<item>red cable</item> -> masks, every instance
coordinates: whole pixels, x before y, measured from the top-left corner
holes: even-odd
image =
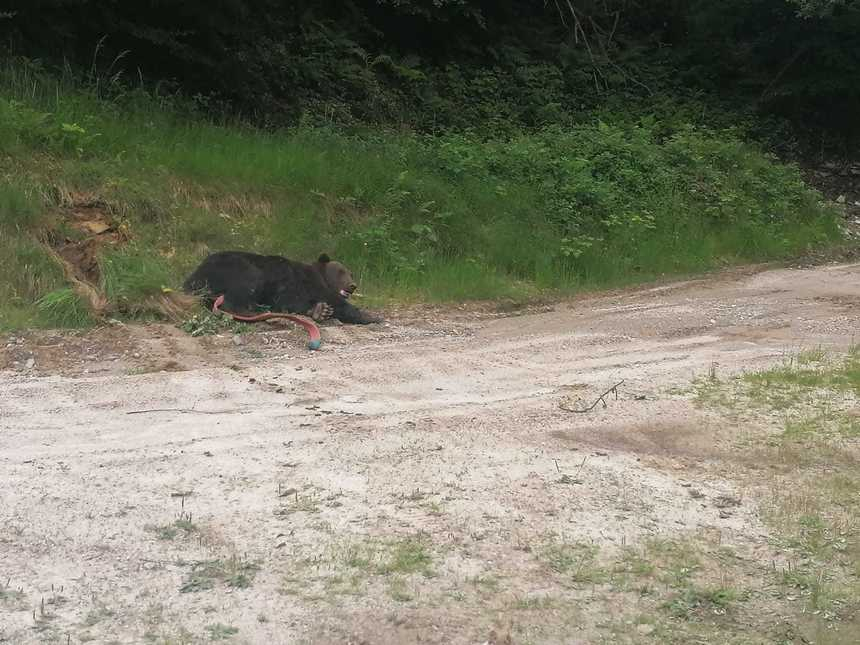
[[[223,313],[229,315],[235,320],[245,322],[257,322],[275,318],[281,318],[289,320],[303,327],[308,333],[310,338],[308,345],[309,349],[316,350],[320,348],[321,344],[321,335],[318,326],[310,319],[300,316],[290,314],[275,312],[266,312],[251,316],[246,316],[219,309],[224,301],[224,295],[221,295],[216,298],[212,309],[214,313]]]

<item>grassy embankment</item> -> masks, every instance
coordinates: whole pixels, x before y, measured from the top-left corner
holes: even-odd
[[[61,266],[45,247],[91,234],[70,220],[72,213],[88,209],[116,228],[113,243],[99,246],[96,284],[114,316],[146,315],[149,298],[177,285],[207,252],[236,247],[311,260],[321,249],[349,264],[360,277],[369,306],[391,299],[444,301],[529,296],[546,289],[562,292],[632,283],[661,275],[696,272],[724,264],[783,258],[838,239],[835,217],[820,205],[794,168],[781,165],[731,133],[672,126],[649,119],[634,121],[624,115],[595,115],[573,129],[548,128],[507,139],[451,133],[433,137],[379,131],[346,133],[314,128],[268,133],[233,125],[215,125],[138,91],[103,100],[82,86],[11,65],[0,72],[0,254],[5,260],[0,282],[0,328],[89,324],[88,307],[69,286]]]

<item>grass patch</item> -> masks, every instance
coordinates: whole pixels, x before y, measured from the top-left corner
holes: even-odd
[[[374,539],[368,538],[346,544],[334,544],[309,557],[296,558],[295,572],[286,578],[280,592],[286,595],[299,596],[307,600],[334,600],[343,595],[360,596],[379,583],[387,594],[399,601],[406,602],[414,598],[418,592],[416,580],[434,577],[432,547],[423,535],[394,539]]]
[[[773,572],[780,597],[803,605],[811,629],[818,630],[830,629],[835,626],[848,630],[860,628],[860,525],[857,520],[860,514],[860,474],[856,470],[848,475],[810,479],[805,484],[806,493],[781,490],[767,503],[765,518],[776,530],[775,546],[788,556],[788,562]],[[845,490],[854,491],[851,495],[843,496]]]
[[[708,615],[724,615],[737,599],[737,593],[734,589],[718,588],[704,588],[688,587],[665,604],[664,607],[673,617],[685,620],[692,620],[696,618],[702,618]]]
[[[186,537],[199,531],[198,527],[192,522],[192,515],[183,509],[174,521],[165,525],[145,525],[144,529],[155,534],[158,539],[163,540],[172,540],[179,536]],[[182,497],[184,507],[184,496],[183,499]]]
[[[699,272],[732,263],[782,258],[839,241],[837,220],[804,185],[797,169],[778,163],[730,133],[682,127],[668,138],[660,123],[586,120],[571,128],[549,128],[491,139],[453,132],[432,137],[377,131],[339,132],[320,127],[271,132],[214,124],[182,114],[137,91],[134,101],[110,102],[30,69],[7,69],[0,76],[0,252],[12,260],[0,280],[0,326],[77,324],[77,317],[35,307],[36,301],[64,287],[61,271],[33,245],[45,230],[69,232],[68,218],[80,196],[97,200],[128,241],[100,252],[101,285],[116,313],[132,317],[147,314],[146,300],[167,287],[176,289],[198,261],[211,250],[244,249],[308,259],[324,250],[351,266],[372,306],[391,300],[460,301],[469,299],[528,298],[543,291],[564,292],[634,283],[666,274]]]
[[[539,554],[539,558],[551,571],[562,576],[564,580],[574,583],[599,583],[605,580],[607,574],[597,563],[597,557],[599,550],[598,546],[581,543],[555,543],[544,547]]]
[[[63,273],[38,240],[39,231],[44,219],[42,215],[45,207],[36,190],[17,179],[0,175],[0,255],[5,261],[6,267],[0,278],[0,330],[44,325],[75,326],[81,322],[81,316],[75,311],[69,311],[69,306],[76,307],[65,294],[58,296],[57,292],[64,289]],[[38,303],[50,293],[56,294],[45,301],[45,306],[39,308]]]
[[[701,561],[698,549],[691,542],[662,539],[652,539],[647,542],[645,549],[646,557],[656,562],[655,571],[657,579],[662,583],[676,588],[686,586],[693,576],[701,567]]]
[[[842,355],[829,354],[820,348],[800,352],[785,358],[780,364],[767,369],[747,373],[731,379],[721,379],[713,372],[693,383],[696,401],[699,405],[721,408],[736,421],[755,418],[763,412],[779,415],[783,431],[778,437],[769,436],[767,440],[779,444],[791,442],[807,445],[815,444],[817,448],[832,440],[860,438],[860,418],[856,413],[860,400],[860,346],[854,346]]]
[[[560,577],[562,581],[577,584],[606,585],[619,590],[637,589],[640,594],[650,594],[652,585],[659,584],[662,588],[685,589],[691,585],[694,578],[701,570],[700,550],[692,543],[684,540],[654,539],[646,540],[641,546],[623,548],[611,561],[605,556],[601,559],[599,548],[592,544],[562,542],[550,544],[538,551],[538,560]]]
[[[212,589],[216,583],[220,582],[231,588],[241,589],[250,587],[259,568],[257,564],[234,557],[227,559],[210,560],[192,563],[189,573],[179,590],[183,593],[196,592]]]
[[[855,347],[840,355],[817,348],[792,355],[774,367],[742,375],[732,380],[701,381],[698,387],[702,401],[765,427],[778,427],[776,434],[763,429],[749,439],[748,458],[759,473],[764,465],[775,472],[770,495],[761,500],[762,517],[773,530],[772,543],[784,561],[779,565],[774,564],[769,574],[776,598],[797,605],[797,624],[808,640],[823,643],[851,643],[851,635],[860,632],[860,509],[860,469],[856,466],[860,457],[860,417],[856,416],[860,397],[860,351]]]
[[[597,626],[601,633],[599,641],[626,643],[758,643],[773,642],[774,586],[765,564],[741,557],[732,549],[721,544],[722,536],[709,533],[681,534],[676,538],[651,538],[617,549],[609,547],[597,551],[589,544],[555,542],[535,552],[542,566],[553,572],[553,582],[569,589],[550,595],[519,599],[508,608],[521,613],[517,620],[536,625],[555,618],[559,613],[581,605],[601,608]],[[571,574],[580,583],[567,586]],[[540,618],[529,618],[527,612],[536,612]],[[784,613],[790,605],[780,605],[779,611]],[[541,611],[552,611],[545,619]]]
[[[36,303],[39,312],[47,323],[58,327],[75,328],[82,328],[91,325],[93,321],[90,310],[86,302],[71,288],[65,287],[48,293],[41,297]]]
[[[205,629],[208,635],[209,640],[214,641],[227,640],[239,633],[239,629],[233,626],[221,624],[221,623],[206,625]]]
[[[833,358],[829,357],[820,349],[799,353],[786,359],[782,364],[769,369],[745,375],[743,379],[749,390],[749,396],[755,400],[776,409],[795,406],[799,402],[804,402],[821,390],[828,390],[853,394],[860,397],[860,346],[854,346],[843,357]]]
[[[800,443],[805,443],[817,437],[849,438],[860,438],[860,417],[855,415],[843,414],[841,410],[826,410],[814,413],[786,418],[782,435],[785,440]]]
[[[418,538],[409,538],[389,544],[388,553],[377,568],[377,572],[382,575],[394,573],[408,574],[419,573],[428,576],[432,573],[431,566],[432,560],[426,540]]]
[[[150,297],[161,294],[165,288],[174,283],[169,264],[163,258],[153,255],[151,249],[128,248],[120,250],[103,252],[100,262],[102,288],[106,296],[122,311],[134,311],[136,305]]]
[[[179,519],[169,524],[156,526],[154,525],[146,525],[145,530],[152,532],[160,540],[170,541],[180,537],[187,537],[192,534],[198,532],[198,528],[188,519]]]
[[[860,472],[855,471],[816,477],[814,487],[807,489],[775,486],[765,508],[767,520],[780,531],[779,546],[800,556],[805,560],[816,560],[820,562],[835,562],[860,573],[860,518]]]
[[[370,540],[347,546],[340,557],[343,562],[347,567],[364,571],[376,575],[404,574],[405,575],[418,573],[428,577],[432,575],[432,564],[433,560],[427,540],[420,535],[391,541],[380,541]]]

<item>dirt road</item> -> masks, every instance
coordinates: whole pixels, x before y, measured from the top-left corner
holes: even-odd
[[[166,327],[115,328],[73,336],[36,334],[6,340],[0,378],[0,642],[195,643],[548,643],[667,642],[646,595],[588,573],[604,559],[656,539],[707,538],[751,561],[771,562],[775,556],[757,497],[736,456],[738,435],[752,431],[692,402],[694,379],[771,366],[792,351],[812,347],[843,349],[860,339],[860,264],[797,269],[735,272],[681,283],[581,299],[538,313],[493,317],[450,312],[429,322],[415,314],[395,316],[386,327],[325,327],[323,351],[305,352],[301,336],[288,330],[201,341]],[[602,391],[624,381],[588,414],[560,409],[590,405]]]

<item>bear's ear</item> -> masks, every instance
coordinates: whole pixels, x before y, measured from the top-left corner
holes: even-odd
[[[324,264],[325,264],[331,261],[330,257],[326,254],[324,253],[319,256],[318,261],[319,263]]]

